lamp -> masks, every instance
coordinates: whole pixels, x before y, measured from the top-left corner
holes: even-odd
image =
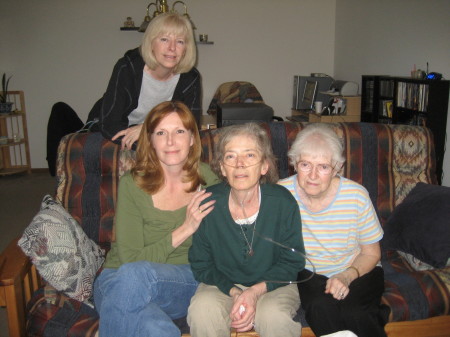
[[[138,30],[140,32],[144,32],[148,26],[151,20],[158,15],[163,13],[170,12],[174,13],[174,12],[178,13],[175,8],[177,4],[184,5],[184,15],[191,23],[193,29],[197,29],[196,28],[189,15],[187,12],[187,8],[186,4],[182,1],[175,1],[172,6],[172,10],[169,10],[169,6],[166,0],[157,0],[153,3],[150,3],[147,7],[146,11],[146,15],[143,21]],[[155,6],[155,10],[152,15],[150,17],[150,10],[151,6]]]

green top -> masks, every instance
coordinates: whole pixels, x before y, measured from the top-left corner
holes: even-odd
[[[179,264],[188,264],[188,250],[192,243],[192,238],[188,239],[175,249],[172,245],[172,232],[184,222],[186,214],[186,206],[173,211],[160,210],[154,207],[152,197],[137,186],[131,174],[127,172],[121,178],[119,183],[118,198],[115,220],[116,241],[112,243],[111,248],[107,255],[104,268],[117,268],[126,263],[144,260],[158,263]],[[208,186],[218,183],[220,181],[207,164],[201,163],[200,168],[200,173]]]
[[[268,291],[287,285],[289,281],[296,281],[298,272],[305,267],[305,258],[301,255],[269,241],[271,239],[286,246],[305,254],[304,246],[301,232],[302,228],[299,209],[296,201],[290,192],[282,186],[271,184],[262,184],[260,209],[255,223],[251,225],[242,225],[242,229],[233,219],[229,210],[228,201],[231,187],[224,182],[206,189],[212,193],[211,199],[216,200],[214,210],[204,218],[198,230],[193,236],[193,244],[189,251],[189,259],[194,276],[198,281],[211,285],[215,285],[224,293],[228,295],[231,288],[236,284],[251,286],[262,281],[266,281]],[[248,255],[248,245],[243,235],[242,230],[250,243],[254,232],[253,249],[253,256]],[[269,281],[285,281],[283,283]]]

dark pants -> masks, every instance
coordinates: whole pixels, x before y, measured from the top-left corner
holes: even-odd
[[[58,102],[53,105],[50,115],[47,128],[47,156],[46,158],[48,162],[49,171],[52,176],[55,176],[56,170],[57,152],[60,141],[65,135],[79,131],[84,127],[88,129],[84,131],[99,131],[98,125],[94,122],[98,120],[102,103],[102,97],[94,105],[89,113],[86,124],[84,124],[75,111],[67,104],[63,102]]]
[[[379,337],[385,336],[384,327],[387,321],[389,310],[388,306],[380,305],[381,299],[384,289],[384,274],[381,267],[376,267],[372,271],[353,281],[349,287],[349,293],[345,299],[341,300],[334,299],[331,294],[325,294],[325,286],[328,279],[326,276],[315,274],[311,280],[298,284],[302,308],[305,310],[305,318],[316,336],[321,336],[343,330],[349,330],[355,333],[359,337]],[[298,273],[298,280],[306,280],[311,274],[309,270],[304,270]]]
[[[53,105],[50,115],[47,128],[47,159],[49,171],[52,176],[55,176],[56,170],[56,163],[58,146],[61,139],[66,135],[80,130],[84,124],[73,109],[67,104],[62,102],[58,102]]]

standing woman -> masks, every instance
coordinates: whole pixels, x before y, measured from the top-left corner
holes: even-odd
[[[123,57],[118,60],[113,70],[106,92],[94,105],[91,110],[84,128],[93,131],[101,131],[105,138],[113,140],[124,148],[132,148],[133,144],[137,141],[142,124],[149,111],[160,102],[173,100],[184,102],[194,115],[197,125],[200,126],[201,104],[201,79],[200,74],[194,66],[196,62],[196,47],[191,24],[188,18],[176,13],[168,13],[159,15],[152,20],[144,34],[142,43],[140,47],[127,51]],[[83,123],[74,110],[67,103],[59,102],[53,105],[47,127],[47,160],[51,175],[55,175],[57,149],[60,141],[63,136],[79,130],[83,127]]]
[[[251,123],[231,126],[222,129],[215,147],[215,154],[212,169],[223,178],[224,182],[207,189],[216,201],[214,208],[208,216],[204,218],[198,231],[194,234],[192,247],[189,252],[189,259],[195,278],[201,282],[189,308],[188,321],[192,337],[229,337],[231,328],[239,332],[249,331],[254,328],[261,337],[298,337],[301,333],[301,324],[293,320],[299,306],[298,290],[296,284],[288,284],[296,279],[297,274],[305,265],[304,257],[291,251],[288,247],[304,253],[300,216],[296,201],[287,190],[276,184],[278,177],[275,160],[267,133],[258,124]]]
[[[95,305],[100,317],[99,337],[130,336],[180,336],[180,330],[171,320],[186,316],[189,303],[198,285],[188,263],[188,251],[192,241],[192,235],[197,229],[202,219],[213,210],[214,199],[199,205],[212,194],[201,188],[217,183],[218,179],[206,164],[200,162],[201,144],[195,120],[188,108],[180,102],[163,102],[155,107],[146,118],[139,137],[136,155],[136,162],[132,169],[120,178],[115,224],[115,240],[106,258],[103,270],[96,280],[94,286]]]
[[[286,187],[298,201],[302,220],[305,249],[309,259],[304,270],[299,273],[298,280],[304,280],[309,278],[313,269],[309,261],[313,262],[317,273],[309,281],[298,284],[302,306],[305,311],[306,319],[316,336],[326,335],[343,330],[350,330],[359,337],[377,337],[386,336],[380,303],[384,287],[384,276],[380,261],[381,255],[379,242],[384,234],[366,189],[355,182],[338,175],[344,161],[342,143],[334,131],[324,123],[314,123],[299,132],[288,154],[291,164],[295,167],[297,174],[280,181],[280,185]]]
[[[200,125],[201,105],[201,80],[199,72],[194,66],[196,62],[196,47],[191,23],[185,16],[175,13],[165,13],[158,16],[151,21],[144,34],[142,44],[139,48],[128,51],[116,64],[103,99],[99,115],[100,130],[105,138],[120,142],[123,148],[130,148],[137,139],[143,123],[149,111],[158,104],[164,101],[181,101],[189,108],[194,115],[197,125]]]

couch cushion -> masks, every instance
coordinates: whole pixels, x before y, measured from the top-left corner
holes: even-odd
[[[450,188],[442,186],[422,183],[418,183],[411,191],[401,204],[396,207],[389,218],[384,228],[385,234],[383,241],[383,247],[386,249],[392,249],[399,250],[405,253],[410,254],[422,261],[436,268],[441,268],[445,267],[450,256]]]

